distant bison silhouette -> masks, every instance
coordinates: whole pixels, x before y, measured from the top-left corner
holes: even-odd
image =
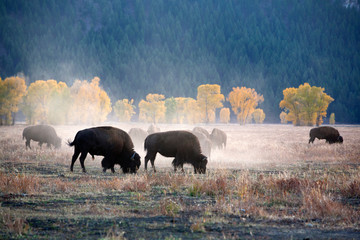
[[[201,127],[194,127],[193,132],[199,132],[203,134],[208,138],[210,138],[210,136],[209,132],[205,129]]]
[[[80,162],[83,172],[86,172],[84,162],[88,153],[94,158],[94,155],[100,155],[104,157],[101,163],[104,173],[108,168],[114,173],[114,165],[119,164],[124,173],[135,173],[141,164],[140,157],[134,150],[134,145],[129,135],[124,131],[120,129],[108,126],[106,127],[95,127],[78,131],[73,142],[68,142],[68,146],[75,146],[74,152],[71,163],[70,170],[73,171],[73,166],[79,155],[80,155]]]
[[[147,137],[148,133],[144,130],[140,128],[131,128],[128,133],[131,138],[133,142],[133,143],[137,149],[141,146],[142,148],[145,138]]]
[[[206,157],[207,156],[210,160],[211,155],[211,151],[212,145],[210,138],[205,135],[204,133],[198,131],[194,131],[194,129],[192,132],[198,139],[199,140],[202,151]]]
[[[159,128],[153,124],[151,124],[148,129],[147,132],[148,134],[157,133],[155,132],[160,132],[160,128]]]
[[[190,132],[186,131],[170,131],[164,132],[154,133],[150,135],[145,139],[144,148],[147,152],[145,159],[145,170],[147,170],[147,164],[150,159],[153,168],[155,173],[156,171],[154,164],[155,158],[158,152],[162,155],[166,157],[175,157],[172,163],[175,171],[179,167],[183,169],[183,164],[189,164],[193,165],[195,173],[206,173],[207,157],[202,154],[200,144],[198,139],[195,135]]]
[[[215,148],[220,148],[218,149],[226,148],[227,140],[227,136],[225,132],[217,128],[214,128],[211,134],[210,133],[210,137],[212,144],[212,146]]]
[[[343,139],[342,136],[340,136],[339,132],[335,128],[327,126],[322,126],[324,127],[319,127],[311,129],[309,135],[310,135],[309,144],[314,142],[315,138],[321,139],[325,139],[327,144],[328,142],[329,144],[338,143],[343,143]]]
[[[52,145],[56,148],[60,148],[61,146],[61,138],[58,137],[55,130],[52,126],[46,125],[37,125],[33,126],[29,126],[24,129],[22,135],[24,140],[25,138],[26,140],[26,149],[29,147],[31,150],[30,141],[32,140],[38,142],[38,143],[41,149],[43,143],[47,143],[47,147],[51,148],[51,144]]]

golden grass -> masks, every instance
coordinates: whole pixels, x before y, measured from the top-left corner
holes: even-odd
[[[210,132],[215,127],[223,129],[228,135],[228,144],[226,150],[215,150],[209,160],[207,175],[194,175],[192,167],[185,166],[186,173],[174,173],[171,167],[171,159],[158,156],[155,162],[158,172],[154,174],[151,168],[145,173],[143,162],[144,153],[140,148],[139,152],[142,157],[142,165],[137,175],[125,175],[117,168],[117,174],[107,173],[103,175],[100,163],[101,157],[97,157],[93,162],[89,156],[85,162],[89,174],[82,174],[79,162],[75,162],[74,173],[70,173],[69,168],[73,149],[63,144],[60,150],[41,149],[32,141],[33,150],[25,150],[25,144],[21,136],[23,126],[18,125],[13,127],[1,127],[0,154],[0,195],[13,194],[41,194],[45,195],[62,194],[69,196],[84,194],[105,194],[132,192],[131,200],[145,203],[151,199],[154,192],[162,196],[155,207],[150,208],[147,213],[175,217],[184,212],[200,212],[202,216],[193,218],[190,227],[192,231],[204,231],[204,225],[210,216],[225,216],[229,214],[239,215],[245,219],[249,217],[265,219],[301,219],[305,221],[319,219],[323,223],[333,225],[346,223],[359,229],[360,217],[359,204],[351,204],[351,199],[360,199],[360,127],[342,126],[337,127],[344,138],[344,144],[327,144],[323,141],[315,140],[315,144],[308,144],[308,133],[311,127],[295,127],[288,125],[251,125],[247,126],[229,125],[210,125],[202,126]],[[90,200],[72,212],[92,215],[127,214],[126,210],[108,206]],[[2,215],[3,221],[9,230],[20,234],[26,230],[26,222],[9,215]],[[57,126],[56,129],[63,140],[73,139],[77,131],[87,126]],[[184,129],[190,130],[195,126],[187,125],[160,125],[161,130]],[[185,197],[200,199],[212,199],[203,204],[191,205],[182,202]],[[114,125],[127,131],[135,124]],[[122,233],[111,236],[112,229],[107,237],[122,236]],[[140,125],[143,129],[147,130],[147,125]]]

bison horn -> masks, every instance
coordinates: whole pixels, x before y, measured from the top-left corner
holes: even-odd
[[[134,159],[136,152],[134,152],[130,159],[133,160],[134,160]]]

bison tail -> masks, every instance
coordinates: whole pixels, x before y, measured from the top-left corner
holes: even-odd
[[[147,137],[144,142],[144,151],[147,151]]]
[[[70,138],[67,142],[67,145],[71,147],[75,145],[75,139],[72,143],[70,140]]]

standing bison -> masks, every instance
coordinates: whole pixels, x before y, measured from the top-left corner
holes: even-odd
[[[158,152],[162,155],[166,157],[173,157],[175,158],[172,163],[174,167],[174,172],[179,167],[183,168],[183,164],[189,164],[193,165],[195,173],[206,173],[207,157],[202,154],[200,145],[199,141],[195,135],[189,132],[185,131],[170,131],[166,132],[154,133],[148,136],[145,140],[144,147],[147,152],[145,159],[145,170],[147,170],[147,164],[150,159],[153,168],[155,173],[156,171],[154,164],[155,158]]]
[[[32,140],[40,143],[38,143],[41,149],[43,143],[47,143],[47,147],[51,148],[51,144],[52,145],[56,148],[60,148],[61,146],[61,138],[58,137],[55,130],[52,126],[46,125],[36,125],[34,126],[30,126],[25,128],[22,135],[24,140],[25,138],[26,140],[26,149],[29,147],[31,150],[30,141]]]
[[[212,146],[215,148],[220,148],[218,149],[226,148],[227,140],[227,136],[225,132],[217,128],[214,128],[211,134],[210,133],[210,137],[212,144]]]
[[[101,164],[104,172],[109,168],[114,174],[114,165],[119,164],[124,173],[135,173],[141,164],[139,155],[135,152],[133,143],[129,135],[123,130],[108,126],[110,127],[96,127],[82,130],[77,133],[73,142],[68,142],[68,146],[75,146],[74,152],[71,163],[70,170],[73,171],[73,166],[79,155],[80,155],[80,162],[83,172],[86,172],[84,164],[85,159],[88,153],[94,158],[94,155],[98,155],[105,156]]]
[[[329,144],[338,143],[343,143],[343,139],[342,136],[340,136],[339,132],[335,128],[327,126],[322,126],[324,127],[319,127],[311,129],[309,135],[310,135],[309,144],[314,142],[315,138],[321,139],[325,139],[327,144],[328,142]]]
[[[194,131],[194,129],[192,132],[198,139],[199,140],[202,151],[206,157],[207,156],[210,160],[211,155],[211,151],[212,145],[211,140],[203,133],[198,131]]]
[[[131,128],[128,133],[132,140],[135,146],[137,150],[140,146],[143,146],[144,141],[148,134],[146,131],[140,128]]]

